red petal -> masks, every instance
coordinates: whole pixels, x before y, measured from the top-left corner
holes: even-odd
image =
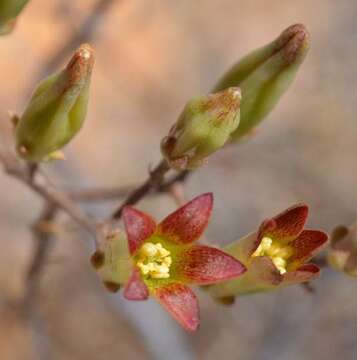
[[[320,272],[320,271],[319,267],[313,264],[307,264],[300,266],[297,270],[285,273],[283,276],[283,281],[281,285],[284,286],[300,283],[309,281],[313,280],[319,276]]]
[[[233,257],[220,250],[219,249],[207,246],[192,246],[183,252],[175,261],[173,271],[176,271],[179,278],[182,276],[189,282],[197,284],[211,284],[236,277],[244,273],[246,270],[245,266]]]
[[[188,287],[184,285],[176,283],[174,283],[166,286],[155,289],[155,294],[158,300],[164,307],[176,320],[182,326],[188,331],[195,331],[199,324],[199,311],[198,302],[196,297],[192,290]]]
[[[269,228],[264,232],[264,236],[268,236],[280,240],[288,241],[293,239],[299,235],[303,229],[307,219],[308,213],[308,206],[304,204],[299,204],[290,208],[279,214],[269,221]],[[273,228],[273,223],[276,225]]]
[[[213,205],[213,196],[210,192],[197,197],[165,218],[158,226],[158,232],[168,237],[172,241],[178,243],[191,243],[199,238],[207,226]]]
[[[128,239],[129,249],[131,254],[135,253],[144,241],[152,235],[156,228],[156,224],[154,220],[148,215],[136,209],[129,206],[126,206],[123,211],[123,218],[125,226]]]
[[[148,298],[149,294],[148,288],[142,280],[138,269],[134,269],[124,289],[124,297],[129,300],[145,300]]]
[[[327,242],[328,238],[327,234],[321,231],[315,230],[304,230],[296,239],[292,241],[289,245],[293,247],[294,251],[291,261],[299,261],[303,262],[307,260],[312,257],[314,252],[315,252]]]

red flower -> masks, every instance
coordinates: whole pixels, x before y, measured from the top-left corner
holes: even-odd
[[[270,219],[265,220],[260,226],[257,232],[251,234],[228,246],[225,250],[239,260],[247,267],[247,271],[242,277],[211,287],[211,291],[215,297],[223,297],[246,293],[270,290],[294,284],[314,280],[319,274],[320,270],[315,264],[305,264],[327,241],[328,237],[324,232],[317,230],[303,230],[306,222],[308,213],[308,206],[304,204],[299,204],[290,208]]]
[[[123,212],[123,218],[127,234],[129,249],[133,264],[132,273],[124,289],[124,297],[130,300],[145,300],[152,294],[176,320],[188,331],[195,331],[199,324],[199,311],[197,299],[193,291],[185,284],[205,285],[231,279],[244,273],[246,269],[238,260],[218,249],[207,246],[193,244],[199,238],[207,226],[213,205],[213,195],[209,193],[197,197],[167,217],[159,225],[148,215],[131,207],[126,207]]]

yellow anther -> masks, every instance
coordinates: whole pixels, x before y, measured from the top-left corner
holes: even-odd
[[[282,274],[286,273],[286,260],[280,257],[273,257],[272,260],[274,264],[277,268],[281,274]]]
[[[288,258],[292,255],[292,249],[287,246],[283,246],[278,243],[274,243],[272,239],[268,237],[263,237],[262,241],[252,256],[255,257],[262,256],[266,256],[270,257],[272,261],[281,274],[286,273],[287,262]]]
[[[170,251],[164,248],[161,243],[155,243],[148,242],[143,245],[139,251],[137,265],[143,275],[145,275],[154,279],[162,279],[170,277],[170,267],[172,263],[172,259],[170,255]]]
[[[269,237],[264,237],[261,242],[260,244],[252,256],[256,257],[257,256],[264,256],[265,252],[271,247],[272,243],[272,239],[268,238]]]
[[[156,255],[158,251],[158,246],[152,243],[145,243],[140,250],[140,253],[145,256],[148,257],[152,257]]]
[[[167,265],[169,268],[172,263],[172,258],[169,256],[165,257],[163,260],[163,264]]]

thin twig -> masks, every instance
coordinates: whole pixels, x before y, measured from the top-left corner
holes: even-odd
[[[159,192],[165,192],[169,191],[169,190],[173,184],[178,183],[184,183],[187,179],[192,173],[192,171],[190,170],[186,170],[179,172],[179,173],[170,179],[165,183],[162,184],[158,189]]]
[[[91,235],[96,236],[97,227],[95,221],[79,207],[64,193],[56,188],[39,172],[36,172],[33,176],[26,165],[21,163],[14,155],[4,149],[0,149],[0,160],[3,164],[4,168],[7,173],[28,186],[47,201],[65,212],[75,221],[87,230]]]
[[[88,202],[108,201],[116,199],[127,196],[133,191],[135,190],[136,186],[128,185],[128,186],[108,188],[97,188],[77,190],[71,190],[66,192],[68,196],[77,201]]]
[[[133,205],[135,204],[152,191],[159,187],[162,183],[164,179],[165,174],[171,169],[165,160],[162,160],[150,173],[149,177],[144,183],[134,190],[112,215],[112,220],[118,220],[121,218],[122,212],[125,206],[129,205]]]
[[[123,197],[127,196],[140,186],[138,185],[127,185],[122,187],[102,188],[80,189],[69,190],[65,193],[74,200],[84,202],[111,201]],[[188,171],[183,171],[164,182],[148,195],[152,195],[156,192],[161,193],[165,193],[170,191],[172,185],[183,183],[188,177],[192,172]]]
[[[48,229],[44,229],[44,226],[47,225],[54,220],[58,209],[51,203],[46,203],[43,211],[32,227],[35,248],[32,260],[27,273],[25,284],[26,288],[21,307],[22,310],[25,315],[29,314],[35,302],[39,288],[40,280],[46,261],[47,255],[50,248],[50,245],[52,234]]]

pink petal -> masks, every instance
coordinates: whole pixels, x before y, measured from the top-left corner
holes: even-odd
[[[158,226],[158,233],[164,235],[174,242],[185,244],[191,243],[199,238],[207,226],[213,205],[213,196],[210,192],[197,197],[164,219]]]
[[[189,282],[197,284],[211,284],[236,277],[244,273],[246,270],[245,266],[233,257],[218,249],[213,247],[197,245],[189,248],[183,252],[181,254],[175,261],[173,271],[177,273],[178,278],[182,277]]]
[[[307,260],[312,257],[314,253],[320,249],[328,240],[328,236],[324,232],[316,230],[304,230],[296,239],[292,241],[289,245],[293,247],[294,250],[294,254],[290,260],[293,261],[298,261],[303,262]]]
[[[319,267],[313,264],[304,264],[298,268],[294,271],[288,272],[283,275],[283,281],[281,285],[284,286],[301,283],[306,282],[313,280],[319,276],[320,272],[320,271]]]
[[[174,283],[155,289],[155,294],[158,300],[161,304],[175,319],[182,327],[191,332],[196,330],[199,324],[199,311],[198,302],[196,297],[192,290],[188,287],[184,285],[178,283]]]
[[[129,206],[126,206],[123,211],[123,218],[127,234],[130,254],[134,254],[146,239],[148,239],[152,235],[156,228],[156,224],[154,220],[148,215],[136,209]]]
[[[145,300],[148,298],[149,294],[148,288],[142,280],[138,269],[134,269],[124,289],[124,297],[129,300]]]
[[[293,239],[299,235],[303,229],[307,219],[308,213],[308,206],[304,204],[299,204],[290,208],[279,214],[266,223],[269,224],[269,229],[265,229],[264,236],[268,236],[282,241],[289,241]]]

